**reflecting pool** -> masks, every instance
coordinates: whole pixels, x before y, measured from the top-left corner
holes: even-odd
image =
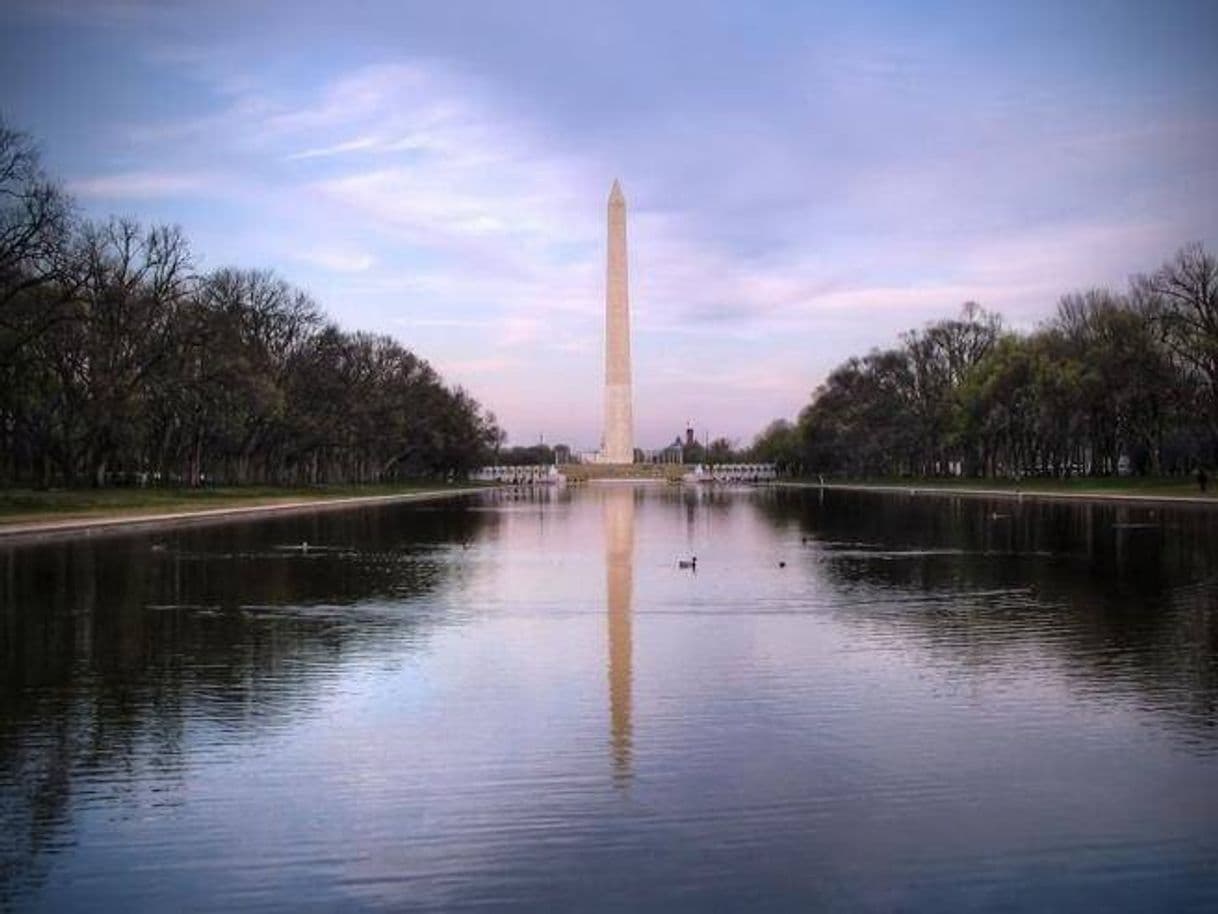
[[[502,490],[462,499],[0,547],[0,910],[776,910],[1215,911],[1218,898],[1218,512],[1201,509],[1050,503],[788,489],[703,489],[605,484],[528,495]]]

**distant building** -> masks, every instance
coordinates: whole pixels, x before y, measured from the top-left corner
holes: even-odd
[[[658,449],[642,451],[638,451],[636,458],[637,462],[653,464],[679,464],[683,462],[684,450],[679,435],[671,444]]]

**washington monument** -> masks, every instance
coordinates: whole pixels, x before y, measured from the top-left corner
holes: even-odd
[[[606,286],[606,358],[603,462],[616,464],[631,464],[634,456],[632,408],[632,395],[626,230],[626,202],[619,183],[615,179],[608,202],[607,279]]]

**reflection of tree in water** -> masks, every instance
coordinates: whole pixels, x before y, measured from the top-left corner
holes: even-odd
[[[1094,693],[1104,682],[1129,683],[1150,699],[1157,710],[1187,726],[1209,732],[1218,722],[1218,515],[1211,511],[1176,507],[932,497],[831,491],[823,501],[816,492],[783,493],[757,501],[775,523],[789,524],[808,537],[809,556],[842,595],[842,619],[855,624],[880,625],[912,632],[943,659],[977,669],[1018,663],[1018,652],[1030,647],[1062,656],[1064,672]]]
[[[752,491],[742,487],[707,485],[693,485],[671,486],[655,490],[650,497],[655,500],[668,504],[679,503],[690,511],[701,508],[720,514],[729,514],[734,507],[739,506],[742,491]]]
[[[144,767],[172,784],[182,771],[183,736],[188,722],[256,732],[283,722],[314,700],[328,677],[338,675],[340,664],[362,654],[399,650],[447,619],[433,601],[412,602],[461,576],[469,569],[469,554],[461,547],[483,533],[496,515],[453,507],[392,507],[270,519],[253,523],[12,547],[0,552],[0,816],[6,833],[0,844],[0,907],[7,893],[26,890],[40,880],[39,860],[66,822],[75,781],[101,769]]]

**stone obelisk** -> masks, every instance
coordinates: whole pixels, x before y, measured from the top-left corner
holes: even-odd
[[[619,184],[615,179],[608,201],[608,231],[606,299],[606,350],[604,444],[602,458],[606,463],[631,464],[634,456],[632,409],[632,396],[626,229],[626,202]]]

